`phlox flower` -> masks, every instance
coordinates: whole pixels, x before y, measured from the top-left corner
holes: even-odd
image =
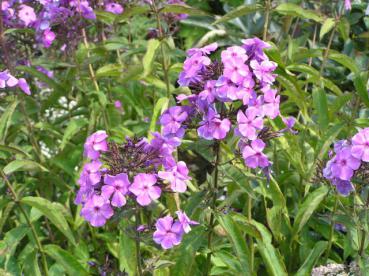
[[[156,176],[152,174],[140,173],[134,177],[134,180],[132,184],[129,188],[129,191],[133,193],[136,197],[137,202],[142,206],[146,206],[150,204],[153,200],[155,200],[159,198],[161,194],[161,190],[159,186],[155,185],[157,181]]]

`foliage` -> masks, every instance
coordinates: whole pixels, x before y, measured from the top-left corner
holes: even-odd
[[[369,127],[368,67],[369,63],[369,15],[366,1],[352,1],[352,10],[345,10],[343,1],[240,1],[236,0],[204,1],[190,0],[186,4],[125,1],[123,14],[114,14],[94,5],[97,20],[85,19],[65,52],[59,49],[69,40],[62,38],[47,48],[40,46],[33,28],[5,28],[1,21],[1,71],[9,69],[11,74],[26,79],[32,92],[30,97],[14,86],[0,89],[0,269],[6,275],[148,275],[309,275],[314,267],[332,262],[348,264],[356,260],[362,271],[367,273],[369,246],[368,202],[369,192],[366,179],[353,179],[354,191],[344,197],[321,175],[334,141],[351,138],[362,128]],[[102,228],[94,228],[80,216],[81,206],[73,204],[79,187],[77,183],[84,161],[83,146],[87,137],[98,130],[106,130],[111,141],[122,144],[128,136],[153,138],[152,132],[161,130],[160,115],[170,106],[176,105],[176,96],[189,93],[189,89],[178,86],[177,81],[189,48],[201,47],[217,41],[220,48],[240,44],[241,39],[258,37],[272,45],[264,52],[277,66],[276,86],[281,97],[280,110],[282,115],[296,117],[295,133],[285,132],[282,136],[269,140],[266,153],[272,164],[269,174],[245,167],[238,157],[236,138],[230,135],[218,144],[219,160],[215,155],[215,142],[200,139],[194,130],[187,133],[174,155],[187,163],[192,178],[185,193],[169,193],[140,213],[142,224],[151,226],[137,236],[137,218],[129,207],[118,213]],[[168,214],[174,215],[179,208],[193,220],[199,222],[183,239],[180,245],[165,251],[152,240],[152,227],[158,218]],[[285,128],[282,117],[267,122],[275,132]],[[53,72],[53,76],[40,72],[38,65]],[[189,14],[175,22],[167,19],[183,14]],[[13,58],[6,62],[6,54]],[[214,190],[214,178],[218,184]]]

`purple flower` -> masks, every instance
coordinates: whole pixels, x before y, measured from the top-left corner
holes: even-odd
[[[354,157],[360,159],[365,162],[369,162],[369,128],[365,128],[357,133],[352,139],[352,143],[351,152]]]
[[[96,160],[89,163],[86,163],[83,168],[82,171],[80,178],[77,182],[82,186],[93,186],[99,183],[101,179],[101,172],[100,167],[101,169],[102,164],[100,161]]]
[[[246,165],[247,166],[254,169],[258,167],[264,168],[270,165],[269,160],[268,162],[268,157],[262,152],[265,147],[265,143],[261,140],[257,139],[251,142],[251,146],[247,145],[242,148],[242,155]]]
[[[163,133],[164,135],[177,133],[180,129],[182,125],[183,122],[187,119],[188,115],[188,113],[180,106],[176,106],[169,108],[162,116],[161,114],[160,121],[161,125],[163,125]]]
[[[242,84],[243,80],[250,75],[249,67],[240,60],[236,59],[231,59],[224,63],[224,67],[223,76],[229,79],[235,84]]]
[[[104,184],[107,184],[101,187],[101,195],[109,199],[112,195],[111,201],[111,205],[115,207],[121,207],[125,205],[126,204],[126,200],[125,196],[128,192],[128,189],[130,184],[127,173],[121,173],[114,176],[109,175],[105,175],[104,180]]]
[[[186,51],[187,55],[191,57],[192,56],[196,54],[207,55],[208,55],[213,52],[218,48],[218,44],[217,43],[213,43],[208,45],[201,48],[193,48]]]
[[[246,54],[246,50],[243,48],[239,46],[231,46],[233,47],[229,47],[224,51],[222,51],[221,56],[222,61],[224,65],[228,64],[231,61],[236,61],[241,64],[241,63],[244,64],[248,58],[248,57]]]
[[[11,75],[8,70],[4,70],[6,71],[0,72],[0,88],[11,87],[13,87],[17,85],[18,83],[18,79]]]
[[[37,17],[35,13],[33,8],[26,5],[22,4],[19,9],[18,12],[18,17],[23,21],[25,26],[27,27],[28,26],[37,20]]]
[[[338,179],[336,178],[332,180],[332,184],[337,187],[336,188],[339,193],[344,196],[348,196],[354,189],[354,188],[351,182],[349,181]]]
[[[220,117],[213,109],[209,109],[204,119],[200,124],[201,125],[198,129],[197,131],[199,136],[205,139],[210,140],[215,139],[219,140],[224,139],[229,131],[231,126],[231,122],[227,118],[223,119],[218,118]]]
[[[86,202],[81,211],[81,216],[83,216],[86,220],[90,222],[92,226],[96,227],[100,227],[104,225],[105,224],[107,219],[111,218],[113,215],[113,210],[110,205],[108,200],[102,196],[94,195],[91,199]]]
[[[31,95],[30,87],[29,86],[27,82],[24,78],[20,78],[18,81],[18,86],[25,94],[30,95]]]
[[[119,14],[123,13],[124,9],[123,8],[120,4],[114,3],[109,3],[105,5],[105,11],[115,14]]]
[[[153,200],[155,200],[159,198],[161,194],[161,188],[156,185],[155,185],[157,181],[156,176],[152,174],[140,173],[134,177],[134,180],[132,184],[129,188],[129,191],[133,193],[137,197],[136,199],[138,203],[142,206],[146,206],[150,204]]]
[[[155,137],[151,140],[151,147],[159,151],[161,156],[165,157],[171,155],[175,150],[181,143],[181,139],[175,136],[162,136],[159,132],[155,132],[151,134]]]
[[[106,139],[108,136],[105,131],[100,130],[94,133],[87,138],[85,143],[84,146],[84,155],[89,158],[93,160],[99,158],[100,154],[100,152],[104,152],[108,150],[108,145]]]
[[[360,160],[352,156],[351,149],[347,147],[338,152],[336,156],[335,161],[331,166],[331,171],[333,176],[346,181],[350,180],[354,173],[354,170],[356,170],[360,167],[361,163]]]
[[[351,8],[351,0],[345,0],[344,3],[345,10],[347,11],[351,10],[352,6]]]
[[[122,109],[122,105],[121,101],[117,100],[114,102],[114,104],[115,108],[121,111]]]
[[[273,89],[272,89],[268,86],[265,87],[261,89],[264,94],[263,97],[264,100],[263,111],[264,114],[272,119],[274,119],[280,114],[279,107],[280,102],[280,98],[279,94],[277,97],[277,90]]]
[[[246,53],[249,57],[249,59],[255,59],[260,62],[260,61],[267,60],[268,58],[263,51],[263,49],[271,47],[270,46],[270,45],[262,40],[260,40],[260,39],[256,37],[254,38],[242,40],[243,46],[243,47],[246,51]]]
[[[250,65],[256,78],[262,82],[264,83],[271,84],[274,82],[276,76],[277,75],[270,73],[276,69],[277,65],[276,63],[268,60],[265,60],[260,63],[255,60],[250,61]]]
[[[195,221],[190,220],[186,214],[186,213],[181,211],[177,211],[176,213],[178,218],[179,223],[181,224],[182,228],[185,233],[189,233],[191,230],[191,225],[198,225],[199,223]]]
[[[45,48],[49,48],[54,40],[55,40],[56,36],[54,32],[49,29],[46,29],[43,33],[42,37],[42,41]]]
[[[178,222],[174,222],[173,218],[169,215],[166,216],[166,217],[158,219],[155,225],[156,226],[156,230],[153,235],[154,242],[161,245],[163,249],[167,249],[171,248],[176,245],[180,244],[182,237],[182,225]]]
[[[257,130],[259,130],[263,128],[263,118],[259,117],[258,118],[259,113],[258,109],[254,107],[249,107],[246,111],[246,113],[243,113],[240,109],[237,114],[237,118],[238,126],[237,125],[236,133],[241,135],[250,140],[253,140],[257,138]]]
[[[185,181],[191,179],[188,175],[189,171],[187,167],[185,162],[181,161],[176,164],[176,165],[172,166],[169,170],[163,171],[159,171],[158,174],[159,178],[160,178],[169,182],[171,186],[172,191],[182,193],[186,191],[187,189],[187,185]]]

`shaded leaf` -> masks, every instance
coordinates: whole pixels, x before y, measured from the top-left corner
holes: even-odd
[[[45,245],[44,248],[45,252],[59,264],[63,267],[68,274],[72,276],[76,275],[81,276],[85,275],[89,275],[89,274],[81,264],[77,261],[76,257],[71,254],[67,251],[63,249],[56,245]]]
[[[10,174],[16,171],[31,171],[35,170],[47,172],[48,170],[44,167],[38,163],[34,161],[30,160],[14,160],[6,165],[3,170],[5,174],[9,175]]]
[[[258,4],[250,4],[248,5],[242,5],[231,11],[225,14],[225,15],[218,19],[213,23],[211,24],[213,25],[226,22],[239,17],[264,9],[262,8],[264,7]]]
[[[56,227],[60,231],[65,235],[72,244],[75,244],[75,240],[72,232],[65,218],[66,209],[59,203],[51,202],[44,198],[38,197],[34,197],[28,196],[30,197],[25,197],[21,199],[22,203],[36,208],[52,222]]]

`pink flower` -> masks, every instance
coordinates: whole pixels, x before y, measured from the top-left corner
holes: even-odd
[[[153,235],[153,238],[156,243],[161,245],[163,249],[167,249],[171,248],[176,245],[180,244],[182,237],[182,227],[180,223],[178,222],[174,222],[173,218],[169,215],[166,216],[166,217],[158,219],[155,225],[156,226],[156,230]]]
[[[236,133],[241,135],[248,139],[253,140],[257,138],[257,130],[261,130],[263,127],[263,119],[262,117],[258,117],[259,113],[258,109],[254,107],[249,107],[246,111],[246,113],[243,113],[240,109],[237,114],[237,118],[238,126],[236,130]]]
[[[354,157],[360,159],[365,162],[369,162],[369,128],[365,128],[357,133],[352,139],[352,145],[351,152]]]
[[[159,171],[158,174],[159,178],[166,180],[170,183],[171,187],[171,188],[174,192],[178,192],[182,193],[186,191],[187,187],[186,182],[184,181],[191,179],[188,175],[189,171],[185,163],[186,162],[180,161],[175,165],[168,170],[164,171]]]
[[[101,187],[101,195],[109,199],[112,195],[111,201],[111,205],[115,207],[121,207],[125,205],[126,204],[126,200],[125,196],[128,192],[128,189],[130,184],[127,173],[121,173],[114,176],[109,175],[105,175],[104,180],[104,184],[107,184]]]
[[[49,48],[54,40],[55,40],[56,36],[54,32],[53,33],[50,29],[46,29],[43,33],[42,37],[42,41],[45,48]]]
[[[200,124],[201,125],[198,129],[197,131],[199,136],[205,139],[209,140],[216,139],[220,140],[225,138],[230,129],[231,125],[231,123],[228,118],[222,119],[218,118],[220,117],[213,109],[209,109],[204,119]]]
[[[129,191],[133,193],[137,197],[136,199],[138,203],[142,206],[146,206],[150,204],[153,200],[155,200],[159,198],[161,194],[161,188],[156,185],[155,185],[157,181],[156,176],[152,174],[140,173],[134,177],[134,180],[132,184],[129,188]]]
[[[361,164],[360,160],[356,158],[352,155],[350,147],[346,147],[341,150],[341,151],[337,153],[335,160],[332,164],[331,166],[331,170],[333,177],[336,177],[342,180],[350,180],[353,175],[355,170],[359,168]]]
[[[98,161],[93,161],[90,163],[86,163],[83,168],[82,171],[80,178],[77,182],[82,186],[93,186],[99,183],[101,179],[101,173],[100,169],[102,165],[101,161],[96,160]]]
[[[8,70],[4,70],[6,71],[0,72],[0,88],[11,87],[13,87],[17,85],[18,83],[18,79],[11,75]]]
[[[274,119],[280,114],[279,107],[280,102],[280,98],[279,94],[277,97],[277,91],[276,89],[272,89],[268,86],[265,87],[261,89],[264,94],[264,105],[262,106],[264,114],[272,119]]]
[[[181,211],[177,211],[176,213],[178,217],[178,219],[185,233],[189,233],[191,230],[191,225],[198,225],[199,223],[195,221],[190,220],[186,214],[186,213]]]
[[[345,10],[347,11],[351,10],[352,6],[351,8],[351,0],[345,0],[344,3]]]
[[[84,155],[89,158],[93,160],[99,158],[100,154],[100,152],[104,152],[108,150],[108,145],[106,139],[108,136],[105,131],[100,130],[94,133],[87,138],[85,143],[84,146]]]
[[[96,227],[100,227],[104,225],[108,219],[112,217],[114,212],[110,205],[108,200],[102,196],[95,195],[90,199],[89,199],[83,207],[81,211],[81,216],[83,216],[86,220],[90,222],[92,226]]]
[[[276,69],[277,65],[276,63],[268,60],[265,60],[260,63],[255,60],[250,61],[250,66],[252,67],[254,75],[255,75],[257,79],[258,79],[264,83],[271,84],[274,82],[276,75],[271,73]]]
[[[19,8],[18,14],[19,18],[24,22],[25,26],[29,26],[29,25],[37,20],[37,18],[33,8],[23,4],[21,5],[20,6],[20,10]]]
[[[265,143],[261,140],[257,139],[251,142],[251,146],[247,145],[242,148],[242,155],[246,165],[247,166],[254,169],[258,167],[264,168],[268,166],[269,166],[269,164],[268,157],[262,152],[265,147]]]
[[[24,78],[20,78],[18,81],[18,85],[19,87],[25,94],[30,95],[31,95],[30,87],[29,86],[27,82]]]
[[[123,13],[124,9],[123,8],[120,4],[114,3],[109,3],[105,5],[105,11],[115,14],[119,14]]]

